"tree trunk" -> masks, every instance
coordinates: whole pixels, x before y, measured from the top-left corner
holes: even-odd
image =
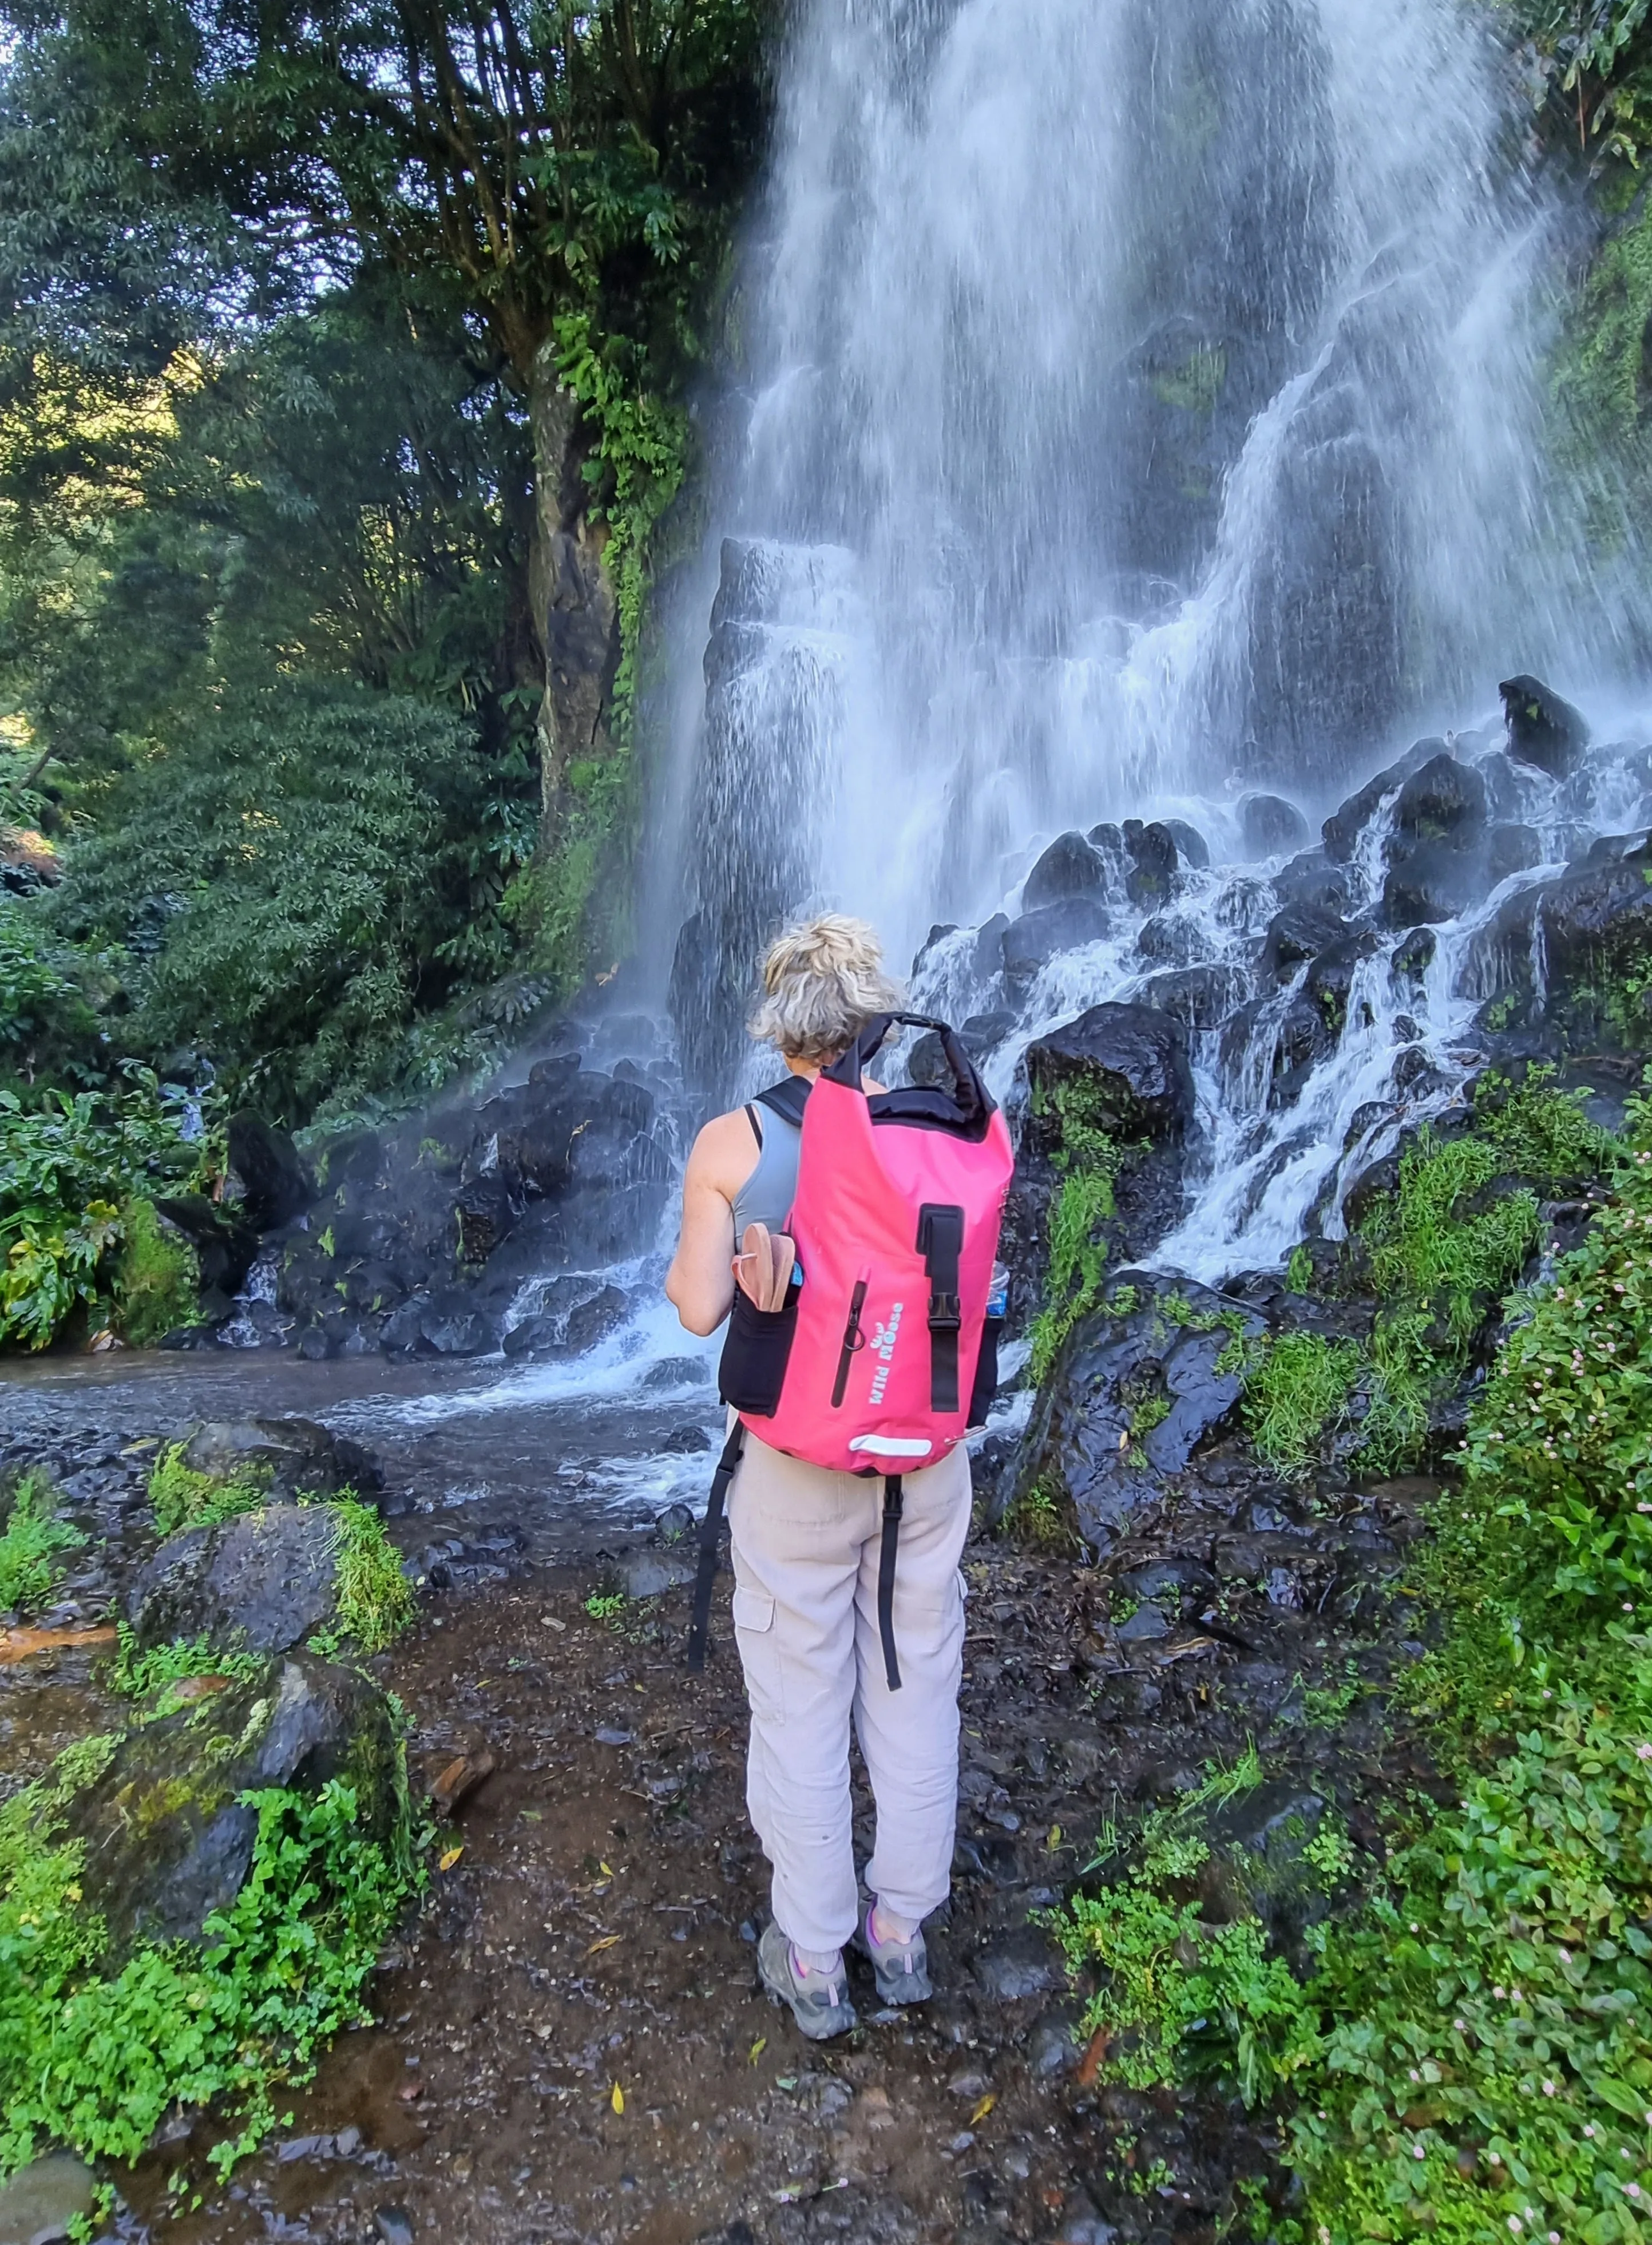
[[[551,346],[542,346],[531,370],[527,390],[535,472],[533,530],[529,562],[529,591],[533,622],[545,666],[545,690],[537,729],[541,772],[542,818],[540,855],[554,851],[564,824],[569,770],[577,761],[609,751],[606,715],[620,651],[617,600],[601,556],[606,541],[586,519],[574,459],[579,410],[572,394],[559,383]]]

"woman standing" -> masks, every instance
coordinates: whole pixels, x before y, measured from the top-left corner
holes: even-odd
[[[881,1652],[877,1596],[883,1482],[877,1476],[829,1470],[782,1453],[748,1430],[728,1499],[735,1574],[734,1620],[751,1711],[747,1805],[772,1870],[773,1919],[758,1946],[761,1978],[811,2039],[827,2039],[855,2025],[842,1952],[851,1938],[870,1958],[884,2003],[920,2003],[931,1994],[922,1923],[947,1897],[954,1841],[964,1615],[959,1561],[972,1516],[969,1456],[960,1442],[937,1464],[905,1475],[892,1621],[900,1645],[900,1688],[893,1689]],[[770,1252],[794,1206],[802,1130],[765,1102],[715,1117],[699,1134],[686,1170],[681,1235],[666,1290],[688,1331],[709,1335],[730,1312],[737,1275],[763,1310],[790,1264]],[[811,1082],[847,1052],[868,1024],[901,1003],[873,930],[855,919],[824,914],[782,934],[767,953],[753,1034],[776,1048],[791,1075]],[[849,1747],[851,1718],[877,1802],[877,1842],[865,1875],[870,1902],[861,1909],[852,1848]],[[736,1265],[735,1241],[753,1250]]]

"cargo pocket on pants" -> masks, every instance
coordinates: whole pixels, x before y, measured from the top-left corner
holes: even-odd
[[[750,1587],[736,1586],[733,1596],[732,1613],[742,1667],[754,1713],[761,1719],[775,1723],[783,1718],[779,1643],[775,1627],[775,1604],[774,1598]]]

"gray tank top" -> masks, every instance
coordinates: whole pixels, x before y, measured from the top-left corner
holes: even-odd
[[[783,1229],[796,1197],[801,1147],[801,1127],[792,1123],[769,1108],[748,1106],[745,1111],[761,1143],[755,1168],[737,1192],[734,1205],[735,1233],[738,1243],[749,1223],[761,1222],[773,1233]]]

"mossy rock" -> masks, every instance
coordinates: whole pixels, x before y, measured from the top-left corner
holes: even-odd
[[[328,1505],[272,1504],[213,1524],[186,1528],[166,1540],[138,1574],[129,1596],[128,1614],[139,1645],[146,1649],[176,1639],[209,1638],[215,1645],[259,1653],[285,1652],[338,1621],[340,1527],[336,1512]]]
[[[315,1792],[335,1777],[355,1787],[362,1837],[390,1841],[405,1811],[405,1782],[399,1732],[387,1696],[362,1674],[303,1653],[273,1661],[247,1682],[198,1679],[191,1704],[125,1733],[101,1773],[73,1794],[62,1813],[60,1835],[85,1842],[82,1882],[87,1906],[103,1916],[117,1957],[142,1942],[198,1937],[206,1916],[234,1902],[250,1869],[259,1818],[240,1796],[269,1787]]]

